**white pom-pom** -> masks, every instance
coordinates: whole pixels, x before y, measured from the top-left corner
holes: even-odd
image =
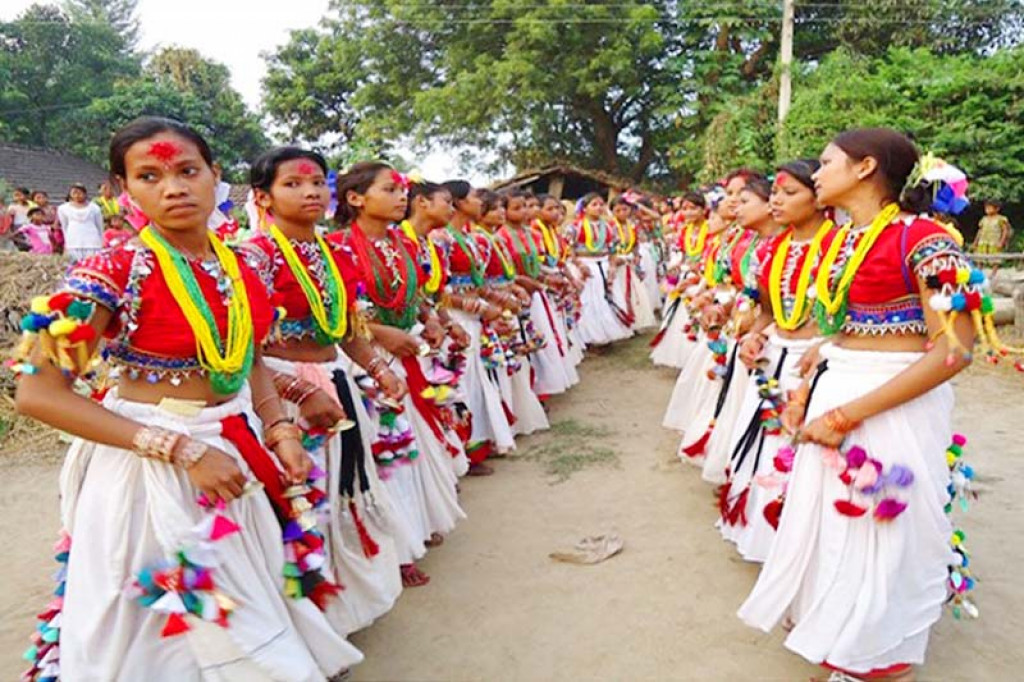
[[[936,293],[929,298],[929,305],[933,311],[946,312],[951,310],[952,306],[951,297]]]

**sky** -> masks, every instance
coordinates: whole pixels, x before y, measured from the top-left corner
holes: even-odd
[[[260,55],[287,42],[290,30],[315,26],[327,10],[329,0],[288,0],[284,2],[257,2],[249,0],[139,0],[138,13],[141,30],[139,48],[145,51],[171,45],[194,48],[207,57],[226,65],[231,73],[232,84],[254,111],[259,108],[261,99],[260,82],[265,73],[265,65]],[[455,158],[442,150],[437,150],[418,160],[418,166],[424,177],[437,181],[464,176]],[[30,5],[38,3],[47,4],[47,0],[1,0],[0,5],[0,18],[7,20],[14,18]],[[474,173],[467,173],[476,183],[485,179]],[[413,158],[412,153],[404,153],[405,158]]]

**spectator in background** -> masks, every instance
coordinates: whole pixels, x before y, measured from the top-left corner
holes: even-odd
[[[14,248],[10,241],[10,229],[11,217],[7,210],[6,197],[0,194],[0,251],[13,249]]]
[[[53,254],[50,226],[44,223],[44,211],[39,207],[34,207],[28,210],[29,222],[19,228],[13,238],[14,243],[20,250],[38,254]]]
[[[974,251],[981,254],[992,254],[1002,252],[1008,243],[1012,234],[1012,228],[1007,218],[1000,213],[1001,206],[996,200],[988,200],[984,202],[985,215],[979,220],[978,230],[973,246]]]
[[[61,241],[63,236],[60,230],[57,218],[57,207],[51,203],[47,192],[42,190],[35,190],[32,194],[32,200],[42,212],[42,223],[47,226],[50,231],[50,236],[49,240],[51,244],[53,253],[61,253],[63,250]]]
[[[136,233],[120,214],[113,214],[105,217],[104,222],[106,228],[103,235],[103,244],[104,248],[118,248],[129,241],[136,236]]]
[[[102,212],[102,216],[105,218],[112,215],[117,215],[121,213],[121,207],[111,182],[107,181],[100,184],[98,188],[99,194],[94,201],[100,208]]]
[[[12,201],[7,210],[8,213],[11,217],[11,229],[16,230],[29,222],[28,215],[29,210],[35,206],[30,200],[30,194],[28,188],[16,188],[13,192],[12,197]]]
[[[78,260],[102,249],[103,243],[103,223],[102,212],[99,205],[89,202],[86,187],[77,183],[71,186],[66,203],[62,204],[58,210],[58,221],[63,233],[65,252],[74,260]]]

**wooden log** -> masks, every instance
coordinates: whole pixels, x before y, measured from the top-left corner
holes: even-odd
[[[1024,285],[1021,285],[1014,291],[1013,298],[1015,314],[1014,319],[1014,327],[1017,338],[1024,338]]]

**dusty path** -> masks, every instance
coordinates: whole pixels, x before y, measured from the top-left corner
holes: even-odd
[[[422,564],[434,579],[428,587],[407,591],[393,612],[352,640],[368,655],[355,680],[491,680],[805,680],[816,670],[782,649],[780,634],[765,635],[742,626],[734,614],[756,577],[756,567],[741,561],[716,533],[711,492],[695,471],[675,459],[676,437],[658,426],[675,376],[649,367],[642,339],[584,364],[582,385],[552,405],[554,432],[522,440],[522,457],[498,462],[498,475],[464,482],[462,499],[470,518]],[[1017,575],[1024,562],[1024,503],[1018,492],[1024,471],[1023,378],[979,366],[958,382],[959,425],[971,439],[968,452],[981,475],[982,500],[972,509],[966,525],[981,584],[977,592],[982,620],[960,624],[947,616],[937,629],[923,680],[1016,680],[1024,669],[1024,586]],[[6,545],[0,594],[0,679],[15,679],[32,613],[44,602],[51,566],[47,552],[56,523],[55,467],[11,467],[2,469],[0,529]],[[584,567],[552,562],[547,553],[573,544],[581,535],[615,531],[627,542],[624,553],[598,566]]]

